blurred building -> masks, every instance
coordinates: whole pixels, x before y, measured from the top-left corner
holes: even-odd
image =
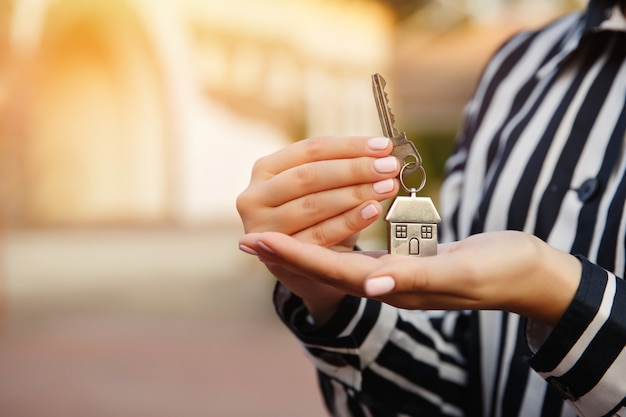
[[[174,225],[203,224],[234,217],[234,198],[247,184],[250,168],[256,158],[304,135],[315,133],[365,133],[377,126],[368,80],[372,71],[385,70],[389,62],[392,17],[382,6],[372,3],[313,1],[188,1],[154,3],[147,0],[19,0],[3,11],[7,29],[3,59],[7,63],[2,77],[2,171],[0,187],[7,225],[21,227],[40,226]]]

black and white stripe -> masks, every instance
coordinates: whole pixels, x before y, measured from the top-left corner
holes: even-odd
[[[274,295],[278,313],[303,344],[319,372],[320,384],[327,406],[333,416],[483,416],[487,417],[592,416],[626,414],[626,286],[623,279],[626,253],[626,151],[626,29],[600,30],[616,2],[608,0],[591,0],[587,13],[570,14],[541,30],[519,34],[500,48],[487,66],[473,99],[466,107],[465,124],[447,167],[447,177],[442,190],[442,240],[457,240],[482,231],[513,229],[533,233],[554,247],[578,255],[583,263],[583,276],[574,301],[554,330],[509,313],[489,311],[473,312],[404,311],[369,300],[348,297],[334,319],[321,329],[310,328],[301,302],[280,285]]]

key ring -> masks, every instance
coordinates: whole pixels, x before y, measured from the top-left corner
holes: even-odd
[[[399,179],[401,184],[405,191],[411,194],[415,194],[423,189],[425,185],[426,181],[426,173],[423,165],[419,164],[418,168],[421,172],[422,176],[422,180],[420,186],[417,188],[411,188],[407,187],[403,180],[404,176],[403,174],[405,169],[412,166],[418,163],[414,161],[410,161],[412,162],[405,163],[401,169],[399,175]]]

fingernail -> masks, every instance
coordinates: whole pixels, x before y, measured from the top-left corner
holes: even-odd
[[[373,166],[376,171],[380,173],[386,173],[393,172],[397,169],[398,165],[398,161],[396,157],[392,156],[381,158],[374,160]]]
[[[368,140],[368,147],[372,150],[382,150],[387,148],[389,144],[390,140],[388,138],[384,137],[375,137]]]
[[[240,243],[239,248],[241,251],[251,255],[258,256],[258,252],[251,248]]]
[[[384,180],[374,183],[372,186],[375,192],[381,194],[383,194],[389,192],[393,190],[395,186],[394,181],[393,179],[386,179],[388,180]]]
[[[361,217],[366,220],[368,220],[372,218],[377,216],[379,214],[378,210],[374,204],[369,204],[369,205],[362,209],[361,212]]]
[[[365,281],[364,287],[366,295],[372,297],[383,295],[388,293],[392,291],[395,287],[395,280],[390,276],[384,276],[382,277],[372,278]]]
[[[257,244],[258,247],[262,249],[262,250],[272,254],[274,254],[276,253],[273,249],[268,246],[263,242],[262,241],[258,241]]]

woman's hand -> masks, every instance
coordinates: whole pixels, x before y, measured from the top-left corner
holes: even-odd
[[[312,138],[297,142],[257,161],[253,168],[250,184],[237,198],[237,208],[242,220],[246,233],[255,232],[275,231],[290,235],[301,241],[328,247],[344,242],[374,221],[381,213],[379,202],[394,196],[398,190],[398,183],[395,179],[400,169],[397,159],[391,156],[392,144],[388,138],[348,137],[329,137]]]
[[[397,194],[399,184],[395,178],[400,169],[397,159],[391,155],[392,143],[388,138],[354,137],[316,137],[295,143],[275,153],[258,160],[253,169],[250,183],[237,200],[237,207],[246,233],[274,231],[292,236],[295,240],[340,251],[353,250],[359,232],[376,220],[382,212],[380,202]],[[343,291],[316,281],[307,280],[280,265],[268,265],[270,272],[293,292],[301,297],[317,323],[322,324],[331,316],[345,295]],[[244,247],[245,251],[257,253]]]
[[[381,253],[338,252],[298,241],[280,233],[247,234],[239,243],[244,247],[254,249],[262,261],[282,268],[309,280],[335,287],[341,291],[359,296],[371,297],[402,308],[414,309],[475,310],[481,309],[509,311],[553,325],[558,321],[574,297],[580,279],[581,263],[573,256],[555,249],[533,236],[522,232],[505,231],[475,235],[461,241],[439,245],[439,255],[427,257],[411,257]]]

